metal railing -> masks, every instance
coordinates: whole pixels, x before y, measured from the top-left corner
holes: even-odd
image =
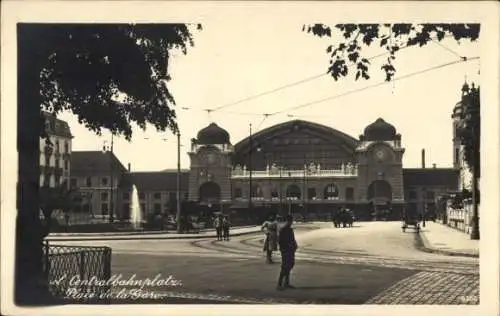
[[[111,287],[108,281],[111,277],[111,248],[107,247],[96,247],[78,246],[52,245],[46,240],[44,245],[43,266],[46,279],[48,283],[50,292],[55,298],[67,301],[71,303],[102,304],[106,304],[110,303],[110,298],[109,294]]]
[[[328,178],[335,177],[355,177],[358,175],[358,171],[357,166],[349,166],[349,168],[345,168],[328,170],[318,170],[308,171],[300,170],[284,169],[280,172],[272,169],[264,170],[255,170],[251,172],[253,178],[273,178],[277,179],[294,178],[318,178],[324,177]],[[243,168],[236,168],[232,171],[231,176],[233,179],[244,178],[248,178],[250,175],[250,170]]]

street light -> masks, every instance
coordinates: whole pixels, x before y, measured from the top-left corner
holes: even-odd
[[[177,208],[176,212],[177,226],[177,233],[181,233],[182,228],[181,225],[180,217],[181,219],[180,190],[180,171],[181,173],[180,164],[180,146],[181,148],[180,139],[180,131],[178,131],[177,134],[177,170],[176,189],[176,193],[177,205],[176,203]]]
[[[113,145],[114,147],[114,136],[115,135],[111,134],[111,145],[108,147],[106,147],[107,141],[104,141],[103,150],[104,153],[109,153],[110,157],[109,159],[110,169],[110,208],[109,212],[110,212],[109,222],[113,223],[114,221],[114,163],[113,161],[114,151]]]
[[[249,134],[250,132],[249,139],[250,150],[249,153],[249,195],[248,206],[249,212],[251,215],[252,209],[252,198],[253,194],[252,189],[252,154],[253,148],[252,129],[252,125],[250,122],[249,127]]]
[[[283,188],[282,181],[283,183],[282,177],[283,167],[284,169],[283,160],[283,155],[284,154],[280,153],[279,173],[279,186],[280,190],[279,195],[280,201],[279,212],[281,216],[283,213]]]
[[[181,233],[182,230],[180,218],[181,218],[181,210],[180,189],[181,191],[180,184],[181,167],[180,158],[180,149],[182,146],[180,140],[180,136],[181,138],[180,130],[173,134],[177,136],[177,164],[176,185],[176,211],[177,233]],[[166,141],[169,139],[165,138],[161,138],[162,141]],[[143,139],[149,140],[149,138],[145,138]],[[185,109],[189,109],[187,108],[182,108]]]
[[[305,219],[305,215],[306,217],[308,207],[307,206],[308,201],[309,197],[308,187],[307,180],[307,173],[309,169],[309,168],[307,165],[307,158],[305,154],[304,156],[304,163],[303,182],[303,191],[302,195],[303,203],[303,215]]]

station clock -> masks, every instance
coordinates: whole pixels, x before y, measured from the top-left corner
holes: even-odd
[[[381,147],[374,149],[374,159],[377,161],[381,162],[386,161],[389,157],[390,153],[389,153],[387,148]]]

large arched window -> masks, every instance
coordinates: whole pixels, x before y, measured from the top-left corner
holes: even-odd
[[[274,199],[279,199],[279,189],[277,187],[273,187],[271,191],[271,198]]]
[[[243,196],[242,188],[238,187],[235,187],[233,191],[234,197],[235,198],[242,198]]]
[[[392,189],[390,185],[387,181],[383,180],[376,180],[371,183],[368,188],[368,200],[377,199],[383,198],[388,200],[392,200]]]
[[[216,202],[220,200],[220,190],[221,192],[219,185],[214,182],[207,182],[203,184],[202,184],[199,189],[199,200],[205,202]]]
[[[339,195],[339,191],[338,188],[335,184],[331,183],[326,186],[324,192],[324,198],[327,199],[338,199]]]
[[[263,195],[262,187],[260,185],[256,184],[252,186],[252,196],[255,197],[262,197]]]
[[[291,199],[293,200],[300,199],[301,197],[301,191],[300,187],[294,184],[287,186],[286,195],[287,199]]]

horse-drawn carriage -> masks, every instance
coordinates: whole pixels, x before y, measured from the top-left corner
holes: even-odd
[[[420,220],[419,215],[417,212],[413,212],[406,210],[404,212],[403,210],[402,227],[402,231],[405,232],[407,228],[411,227],[418,233],[420,230]]]
[[[349,209],[341,209],[340,211],[333,214],[333,217],[334,227],[338,228],[339,227],[352,227],[355,219],[354,213]]]

